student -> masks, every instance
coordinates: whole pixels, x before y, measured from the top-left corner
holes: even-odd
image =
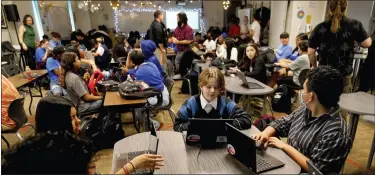
[[[63,90],[59,83],[60,70],[60,66],[62,55],[66,50],[63,46],[58,46],[60,47],[55,47],[53,50],[53,56],[48,58],[46,62],[46,68],[48,72],[48,76],[50,80],[50,90],[53,95],[58,96],[62,96],[63,94]]]
[[[285,32],[281,34],[280,33],[280,38],[281,44],[279,48],[277,49],[276,54],[276,62],[283,59],[288,59],[292,53],[292,47],[289,43],[289,34]]]
[[[300,42],[304,40],[308,40],[308,37],[306,33],[301,33],[297,35],[296,38],[296,46],[294,50],[293,49],[292,54],[289,58],[289,59],[283,60],[288,62],[286,63],[290,63],[290,62],[295,60],[296,58],[300,56],[299,53],[299,51],[298,46]]]
[[[61,38],[60,34],[56,32],[52,32],[51,34],[52,38],[49,42],[49,46],[52,50],[53,49],[58,46],[62,46],[61,39]]]
[[[68,99],[61,97],[54,97],[48,96],[42,98],[38,103],[35,116],[36,128],[36,133],[41,133],[49,131],[54,132],[62,131],[66,131],[73,134],[78,135],[80,130],[80,119],[77,118],[77,113],[76,109],[72,103]]]
[[[85,34],[80,30],[78,30],[75,35],[76,35],[76,39],[77,39],[81,47],[81,50],[91,50],[91,46]]]
[[[354,48],[355,41],[360,47],[367,48],[371,46],[371,40],[361,22],[355,19],[351,19],[345,16],[345,13],[347,9],[347,0],[331,0],[329,6],[329,19],[317,25],[312,32],[309,40],[309,44],[308,54],[313,68],[317,67],[317,61],[315,53],[318,47],[319,61],[319,65],[328,65],[339,70],[344,77],[344,93],[350,93],[352,90],[352,76],[353,70]]]
[[[225,91],[225,85],[224,76],[219,69],[212,67],[203,70],[198,79],[198,84],[200,88],[201,94],[193,96],[183,103],[177,115],[174,127],[174,131],[180,132],[188,130],[188,118],[208,118],[221,119],[219,118],[228,119],[234,119],[232,125],[239,129],[247,129],[251,127],[252,122],[249,114],[240,108],[232,101],[224,96],[220,96],[221,92]]]
[[[7,151],[3,157],[2,162],[2,173],[7,174],[99,174],[96,169],[94,162],[98,158],[97,151],[92,143],[75,135],[68,132],[60,131],[62,132],[51,132],[39,133],[14,146],[11,150]],[[112,173],[129,175],[136,169],[142,169],[146,168],[153,169],[160,169],[162,165],[163,159],[162,155],[143,154],[134,158],[127,163],[120,169]]]
[[[103,97],[101,96],[97,96],[91,95],[83,79],[78,75],[77,76],[77,71],[80,67],[80,62],[75,60],[78,60],[78,56],[75,53],[71,52],[66,52],[62,55],[61,64],[61,73],[59,78],[60,84],[63,87],[74,92],[80,99],[78,110],[79,113],[87,112],[91,111],[95,111],[101,108],[103,101],[102,102]]]
[[[195,40],[193,41],[197,44],[196,45],[200,46],[199,45],[203,44],[203,42],[204,42],[202,38],[201,33],[197,32],[195,34]]]
[[[116,45],[114,46],[112,51],[114,59],[115,58],[120,58],[127,57],[128,54],[126,49],[125,48],[125,43],[126,37],[123,35],[118,35],[116,38]]]
[[[245,52],[243,60],[239,63],[238,68],[240,71],[244,72],[245,75],[253,78],[263,83],[266,83],[267,79],[265,63],[264,64],[264,59],[261,57],[259,57],[259,51],[258,46],[254,43],[250,43],[246,48],[246,52]]]
[[[221,34],[218,38],[218,45],[216,51],[216,57],[222,60],[227,59],[227,52],[226,45],[224,39],[224,38]]]
[[[37,69],[45,69],[45,63],[47,60],[47,59],[51,53],[52,50],[49,48],[49,44],[48,40],[44,39],[40,41],[39,46],[36,50],[35,56],[36,64]]]
[[[203,45],[206,50],[206,52],[211,53],[211,52],[215,52],[216,48],[216,44],[214,40],[212,38],[211,33],[207,33],[206,39],[207,38],[204,42]]]
[[[18,90],[15,87],[12,83],[12,82],[8,80],[5,76],[2,75],[1,84],[1,125],[1,131],[6,131],[14,129],[16,127],[16,123],[10,118],[8,112],[10,105],[12,102],[13,101],[20,97]]]
[[[95,57],[95,63],[101,70],[105,70],[109,68],[109,64],[110,60],[109,55],[109,51],[107,47],[103,44],[104,40],[103,38],[96,38],[95,43],[95,49],[97,49],[95,53],[91,54]]]
[[[240,26],[241,38],[244,39],[247,37],[250,37],[250,33],[251,25],[249,24],[249,20],[248,16],[244,16],[244,18],[243,22]]]
[[[283,62],[275,63],[277,65],[288,70],[291,70],[291,72],[289,71],[287,77],[280,78],[277,80],[277,84],[280,85],[284,84],[288,85],[288,87],[292,86],[293,87],[300,87],[301,85],[299,80],[299,76],[302,70],[306,69],[310,69],[310,62],[307,53],[308,48],[306,39],[305,41],[300,41],[298,45],[298,51],[300,56],[295,60],[290,63]],[[290,94],[293,94],[294,94],[292,89],[289,89],[288,92],[290,95],[290,97],[295,96]]]
[[[168,35],[168,41],[167,39],[168,45],[167,52],[170,53],[177,53],[178,51],[176,46],[173,42],[173,33],[172,33]]]
[[[260,39],[260,35],[261,27],[260,25],[261,17],[259,13],[255,13],[253,16],[253,23],[251,25],[250,31],[250,35],[254,42],[254,43],[259,44]]]
[[[281,149],[286,153],[296,162],[300,165],[303,171],[307,171],[307,165],[306,161],[309,160],[324,174],[335,173],[340,173],[350,149],[351,145],[351,141],[347,125],[344,118],[340,116],[338,103],[343,89],[342,77],[340,72],[328,66],[320,66],[317,68],[313,69],[308,73],[307,78],[303,86],[303,92],[301,93],[300,100],[303,105],[291,114],[281,118],[273,122],[262,132],[251,137],[267,147],[269,145]],[[287,144],[274,136],[288,137]]]
[[[236,18],[233,19],[232,24],[231,24],[229,29],[229,33],[228,33],[230,37],[235,38],[233,37],[238,37],[240,36],[240,32],[241,28],[239,24],[240,20],[237,16]]]

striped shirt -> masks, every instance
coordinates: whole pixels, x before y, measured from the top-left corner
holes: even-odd
[[[277,130],[277,135],[283,137],[288,137],[288,144],[292,146],[311,160],[316,167],[323,173],[334,172],[339,173],[345,161],[350,149],[351,141],[345,120],[339,115],[339,108],[337,105],[327,113],[319,117],[311,117],[312,113],[305,106],[298,109],[291,114],[275,121],[269,125]]]

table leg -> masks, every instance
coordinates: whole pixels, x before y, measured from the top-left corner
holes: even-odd
[[[135,128],[138,133],[140,133],[140,131],[136,124],[135,111],[136,110],[132,109],[133,123]]]
[[[352,139],[352,143],[354,143],[355,135],[356,135],[356,131],[359,119],[359,115],[357,114],[352,113],[349,123],[350,135]]]
[[[367,164],[367,169],[369,169],[371,167],[372,161],[374,155],[375,149],[375,133],[374,131],[374,135],[372,143],[370,152]]]
[[[31,108],[32,103],[33,101],[33,97],[32,92],[30,87],[28,87],[29,89],[30,98],[29,111],[30,115],[32,115]]]
[[[149,112],[150,114],[150,109],[148,108],[146,108],[146,120],[148,120],[144,123],[148,123],[147,124],[149,131],[151,131],[150,124],[151,123],[150,119],[150,115]]]

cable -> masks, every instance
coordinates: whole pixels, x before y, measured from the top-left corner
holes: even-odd
[[[199,149],[200,147],[197,157],[197,161],[199,165],[199,156],[201,152],[202,148],[202,147],[199,143]]]

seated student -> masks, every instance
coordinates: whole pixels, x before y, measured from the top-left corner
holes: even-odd
[[[49,47],[49,41],[44,39],[40,41],[39,46],[36,50],[35,53],[35,57],[37,69],[45,69],[45,63],[50,55],[52,50]]]
[[[280,33],[280,38],[281,44],[279,48],[277,50],[275,54],[276,54],[276,62],[280,61],[278,60],[288,59],[292,54],[292,47],[289,43],[289,34],[285,32],[281,34]]]
[[[77,49],[77,53],[79,57],[79,59],[85,58],[85,56],[86,52],[82,50],[81,51],[81,46],[79,44],[76,40],[71,40],[70,44],[65,47],[69,48],[67,47],[73,47]]]
[[[297,35],[296,38],[296,46],[294,50],[292,51],[292,55],[288,58],[290,59],[286,59],[283,61],[287,61],[285,62],[290,63],[292,61],[296,60],[297,57],[301,55],[299,55],[298,47],[299,43],[304,40],[308,40],[308,37],[306,33],[301,33]]]
[[[109,67],[110,58],[109,57],[109,51],[107,47],[103,44],[104,40],[103,38],[96,38],[94,47],[97,49],[95,53],[91,54],[95,57],[95,64],[102,70],[108,69]]]
[[[211,33],[207,33],[206,39],[203,44],[203,48],[207,49],[206,50],[206,52],[215,52],[216,48],[216,44],[214,40],[212,38]]]
[[[251,77],[263,83],[266,83],[267,79],[265,63],[264,64],[264,59],[261,57],[259,57],[259,51],[258,46],[254,43],[252,43],[247,45],[245,52],[244,57],[242,60],[238,65],[238,69],[243,72],[247,76]],[[236,70],[236,68],[233,69]]]
[[[58,46],[62,46],[61,39],[61,37],[59,33],[55,32],[51,32],[52,39],[49,41],[49,46],[52,50],[53,49]]]
[[[75,34],[76,38],[78,41],[81,47],[81,50],[91,50],[91,46],[88,39],[87,40],[87,36],[80,30],[78,30]]]
[[[49,40],[49,37],[47,35],[43,35],[42,37],[43,41],[44,39]]]
[[[9,107],[12,102],[13,101],[20,97],[20,96],[17,90],[13,84],[4,76],[2,74],[1,85],[1,125],[1,131],[10,130],[11,130],[16,127],[16,123],[11,119],[10,118],[8,113]]]
[[[50,80],[50,90],[54,96],[62,96],[63,94],[63,90],[59,83],[60,69],[60,67],[62,55],[66,50],[63,46],[58,46],[60,47],[55,47],[53,50],[53,56],[48,58],[46,64],[46,68],[48,72],[48,76]]]
[[[85,80],[85,82],[88,82],[92,73],[98,69],[96,65],[94,60],[87,59],[83,59],[79,58],[75,61],[79,62],[80,67],[79,68],[77,71],[77,74]],[[78,48],[81,47],[77,44],[75,45],[71,45],[67,47],[66,48],[66,52],[72,52],[78,55],[80,52]]]
[[[307,171],[307,165],[306,161],[309,160],[324,174],[335,173],[340,173],[350,149],[351,145],[351,141],[347,125],[344,118],[340,116],[338,104],[343,87],[343,79],[340,72],[328,66],[320,66],[308,72],[307,79],[303,86],[303,92],[301,93],[300,100],[303,105],[291,114],[281,118],[273,122],[262,132],[252,137],[266,147],[271,146],[279,148],[289,155],[292,159],[300,165],[303,171]],[[274,136],[288,137],[287,144]]]
[[[94,161],[98,159],[97,150],[92,143],[69,132],[59,131],[61,132],[51,132],[39,133],[14,146],[13,148],[5,153],[2,158],[2,173],[7,174],[99,174],[94,163]],[[164,161],[162,155],[142,154],[142,155],[135,157],[121,168],[112,173],[129,175],[136,169],[142,169],[146,168],[155,169],[159,169],[164,165],[160,164]]]
[[[310,62],[307,53],[308,48],[306,39],[303,41],[299,42],[298,47],[299,56],[295,60],[290,63],[283,62],[275,63],[277,65],[283,68],[292,70],[288,72],[288,77],[279,78],[277,81],[277,85],[285,84],[289,86],[296,87],[300,87],[301,85],[299,81],[299,76],[302,70],[306,69],[310,69]],[[290,92],[294,92],[291,88]],[[294,96],[288,92],[291,96],[290,97]]]
[[[167,52],[170,53],[177,53],[178,51],[176,46],[173,42],[173,33],[172,33],[168,35],[168,41],[167,39],[168,45]]]
[[[230,99],[220,95],[221,92],[225,91],[225,85],[224,76],[218,68],[212,67],[203,70],[198,79],[198,84],[201,90],[201,94],[190,97],[180,108],[179,112],[178,112],[174,127],[174,131],[180,132],[188,130],[188,118],[197,118],[234,119],[233,124],[236,128],[241,129],[247,129],[251,127],[252,123],[250,115],[240,108],[232,101]]]
[[[201,34],[202,33],[196,32],[195,35],[195,40],[193,41],[197,44],[196,45],[200,46],[198,45],[203,44],[204,41],[203,40],[201,37],[202,37]]]
[[[116,38],[115,46],[114,46],[112,50],[113,56],[113,57],[117,59],[118,58],[128,57],[127,56],[128,54],[126,49],[125,46],[126,37],[123,35],[118,35]]]
[[[102,104],[102,101],[103,97],[101,96],[97,96],[91,95],[89,91],[87,86],[82,78],[78,75],[77,74],[77,70],[78,70],[80,66],[80,62],[75,60],[78,60],[78,56],[75,53],[71,52],[65,52],[62,57],[61,62],[61,73],[59,78],[60,84],[63,87],[76,93],[76,94],[80,99],[80,101],[78,109],[79,113],[87,112],[91,111],[95,111],[101,108]]]
[[[227,59],[227,51],[223,35],[221,35],[217,38],[218,40],[218,45],[216,51],[216,57],[223,60],[223,59]]]
[[[66,131],[70,133],[78,135],[80,130],[80,119],[77,118],[77,113],[76,109],[71,102],[67,99],[63,97],[54,97],[48,96],[42,98],[38,103],[35,116],[35,124],[37,133],[41,133],[49,131],[53,132],[60,131]]]

